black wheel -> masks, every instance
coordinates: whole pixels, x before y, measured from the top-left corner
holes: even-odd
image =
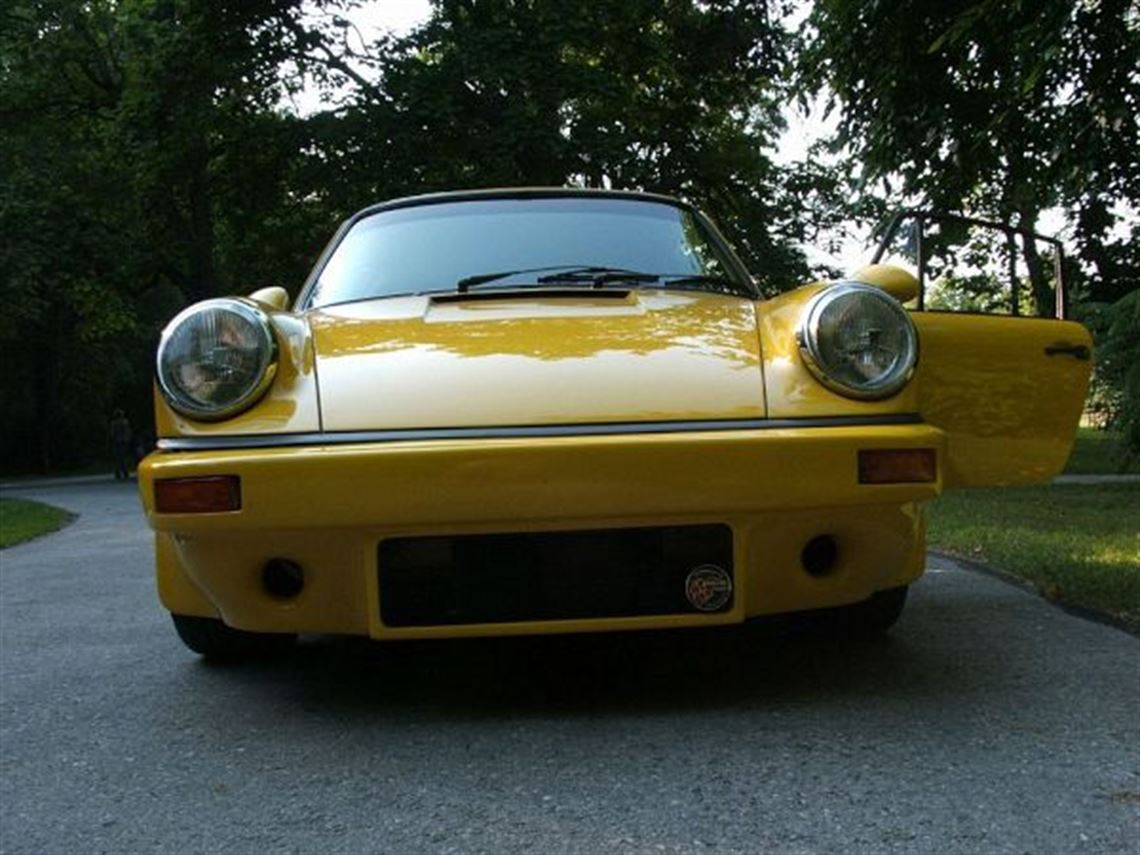
[[[210,661],[236,661],[269,657],[282,654],[292,647],[296,639],[295,634],[279,633],[256,633],[231,628],[219,619],[172,614],[173,623],[180,638],[187,647]]]
[[[869,639],[881,636],[895,624],[901,615],[907,598],[908,586],[902,586],[877,592],[867,599],[851,605],[814,611],[804,614],[810,627],[829,635],[846,638]]]

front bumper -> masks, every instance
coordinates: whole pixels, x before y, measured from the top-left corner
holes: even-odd
[[[751,616],[855,602],[879,590],[910,582],[922,572],[923,549],[920,503],[940,494],[941,478],[927,484],[858,484],[856,455],[863,449],[935,448],[941,460],[945,437],[927,425],[882,425],[650,434],[407,442],[159,453],[146,458],[139,470],[139,487],[149,522],[158,534],[159,594],[173,612],[220,617],[233,627],[261,631],[335,632],[390,638],[581,631],[735,623]],[[387,537],[573,530],[724,522],[732,528],[737,594],[728,612],[409,628],[386,627],[380,618],[377,547]],[[241,480],[242,508],[229,513],[159,514],[154,509],[154,479],[236,474]],[[306,585],[299,597],[282,602],[261,589],[261,567],[273,557],[292,559],[304,568]],[[835,570],[818,578],[801,569],[803,544],[820,533],[833,536],[840,547]]]

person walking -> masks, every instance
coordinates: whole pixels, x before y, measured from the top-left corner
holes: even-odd
[[[122,409],[115,409],[110,425],[110,436],[115,465],[115,480],[127,480],[130,476],[132,431],[129,423]]]

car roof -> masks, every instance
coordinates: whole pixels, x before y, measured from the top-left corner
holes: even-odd
[[[382,211],[415,206],[454,202],[502,199],[583,198],[601,198],[634,200],[661,203],[688,210],[696,210],[688,203],[670,196],[639,191],[566,187],[514,187],[510,188],[491,188],[422,194],[389,200],[368,206],[356,212],[344,224],[349,225],[363,218]]]

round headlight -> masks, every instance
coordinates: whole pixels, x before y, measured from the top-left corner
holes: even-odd
[[[825,385],[847,396],[862,399],[887,398],[902,389],[911,377],[917,360],[918,341],[916,331],[907,311],[892,297],[881,290],[861,283],[843,282],[823,290],[809,303],[797,334],[801,354],[812,373]]]
[[[202,420],[218,420],[234,415],[255,403],[268,389],[276,373],[277,345],[268,317],[253,305],[234,299],[214,299],[193,305],[175,317],[163,331],[157,353],[157,377],[160,389],[171,407],[183,415]]]

